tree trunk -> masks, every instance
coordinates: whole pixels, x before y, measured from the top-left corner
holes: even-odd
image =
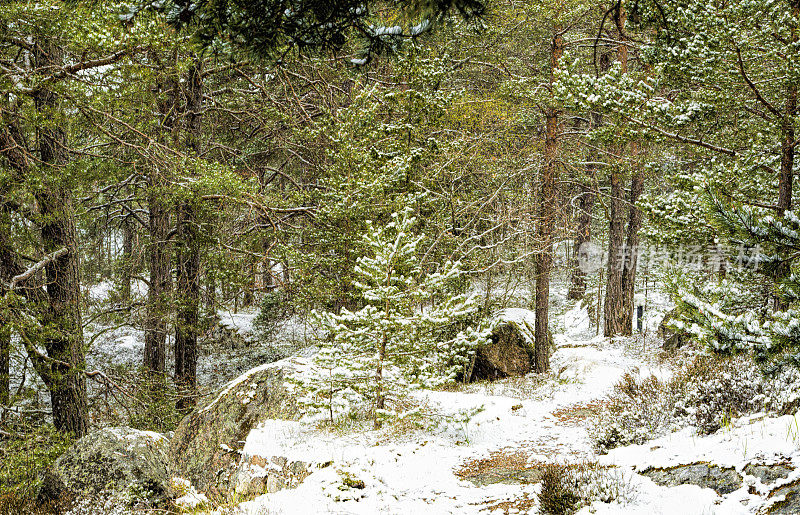
[[[635,281],[638,259],[639,235],[643,217],[641,211],[635,205],[643,191],[644,185],[644,175],[640,172],[636,172],[632,178],[628,201],[629,201],[629,215],[625,245],[627,259],[623,264],[622,282],[623,294],[623,330],[621,334],[631,336],[633,324]]]
[[[215,310],[216,298],[216,281],[214,268],[207,262],[205,272],[205,296],[204,301],[206,312],[209,314],[213,314]]]
[[[45,180],[34,194],[41,217],[41,235],[44,253],[49,254],[65,247],[67,253],[47,264],[45,270],[48,306],[44,314],[45,339],[43,343],[49,358],[48,371],[42,378],[50,390],[54,424],[61,431],[74,433],[78,437],[85,435],[88,429],[85,369],[81,311],[79,252],[74,209],[69,185],[62,178],[59,168],[66,163],[66,133],[57,123],[58,96],[50,90],[43,88],[35,92],[34,103],[43,121],[37,128],[40,158]],[[35,45],[36,66],[43,69],[61,65],[62,53],[56,42],[41,37]]]
[[[780,214],[792,208],[793,170],[795,144],[794,118],[797,113],[797,86],[792,84],[788,89],[784,115],[781,125],[781,155],[779,180],[778,205]],[[786,259],[778,268],[775,273],[775,281],[779,282],[788,277],[791,271],[790,261]],[[788,304],[776,294],[773,305],[775,311],[784,311],[788,308]],[[796,18],[798,14],[798,8],[796,4],[793,9]]]
[[[546,134],[543,165],[540,178],[541,186],[537,219],[537,239],[541,249],[536,257],[535,340],[535,371],[540,374],[549,370],[550,340],[548,330],[549,308],[549,287],[553,256],[553,240],[552,236],[555,219],[556,187],[556,175],[560,145],[560,127],[559,112],[555,106],[549,106],[546,111]],[[553,82],[558,63],[564,51],[564,44],[560,28],[556,27],[556,34],[552,37],[550,62],[551,72],[550,81]]]
[[[10,364],[11,336],[9,327],[5,322],[4,317],[0,316],[0,405],[5,406],[10,406]]]
[[[11,242],[11,221],[10,212],[5,204],[4,199],[0,197],[0,296],[4,296],[8,290],[3,286],[9,283],[14,276],[22,272]],[[7,312],[0,310],[0,404],[4,406],[10,406],[10,363],[11,341],[10,321]]]
[[[167,205],[165,201],[167,181],[162,170],[151,170],[148,179],[148,206],[149,216],[148,229],[150,238],[149,247],[149,284],[145,330],[144,366],[146,370],[163,375],[166,368],[166,351],[167,321],[171,313],[170,295],[172,283],[170,265],[171,261],[170,234],[170,219]],[[179,100],[180,86],[177,78],[171,76],[158,85],[157,100],[157,106],[160,118],[160,136],[165,143],[175,143]]]
[[[623,200],[624,190],[622,186],[621,178],[619,172],[611,172],[611,196],[609,210],[609,232],[606,293],[604,304],[604,335],[608,337],[624,333],[623,269],[625,260],[624,237],[624,211]]]
[[[196,384],[197,342],[199,330],[199,305],[200,295],[199,280],[200,258],[197,221],[194,207],[185,201],[179,206],[178,217],[178,245],[176,253],[177,263],[177,287],[178,295],[175,348],[175,381],[182,393],[178,401],[178,409],[185,409],[194,404]]]
[[[625,264],[628,260],[628,254],[630,250],[626,248],[624,234],[624,189],[622,183],[622,173],[614,168],[611,173],[611,195],[609,213],[609,232],[606,295],[604,305],[604,335],[608,337],[617,335],[626,334],[625,321],[625,310],[623,276]],[[627,73],[628,65],[628,47],[624,44],[620,44],[617,48],[617,58],[621,64],[622,73]],[[625,25],[625,9],[621,2],[617,7],[615,14],[617,26],[622,29]],[[623,147],[619,148],[620,160],[626,149]]]
[[[182,394],[178,402],[178,409],[184,410],[195,403],[196,382],[197,344],[199,329],[200,288],[199,279],[201,250],[197,214],[192,198],[182,201],[178,207],[177,236],[178,244],[177,261],[178,307],[176,327],[175,354],[175,380]],[[189,150],[195,157],[199,155],[201,147],[202,101],[202,78],[200,61],[196,60],[188,72],[186,93],[187,101],[186,143]]]
[[[576,233],[572,263],[571,283],[567,298],[573,300],[580,300],[585,296],[586,288],[586,274],[579,266],[579,254],[582,247],[591,241],[591,231],[592,213],[595,201],[595,194],[592,188],[581,183],[578,201],[579,214],[578,215]],[[590,164],[587,171],[593,174],[594,172],[593,168]]]
[[[167,331],[167,322],[169,315],[169,294],[171,289],[170,254],[168,237],[170,228],[169,215],[156,182],[151,179],[150,189],[148,201],[150,242],[149,247],[149,284],[145,326],[144,366],[147,370],[163,374],[165,370],[165,346]]]
[[[121,294],[121,298],[123,305],[129,306],[131,302],[131,289],[133,266],[133,249],[134,229],[131,221],[126,219],[122,224],[123,238],[123,243],[122,268],[121,273],[122,277]]]

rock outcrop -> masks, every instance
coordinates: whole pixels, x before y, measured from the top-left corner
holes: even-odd
[[[765,512],[771,514],[790,515],[794,515],[800,512],[800,480],[796,480],[786,484],[782,485],[776,488],[769,493],[768,498],[775,501]]]
[[[494,380],[512,376],[522,376],[532,371],[534,362],[534,335],[535,313],[529,310],[521,309],[505,309],[496,315],[492,322],[492,332],[490,338],[490,342],[478,348],[471,364],[466,373],[469,382],[481,380]]]
[[[79,496],[86,497],[103,493],[120,493],[129,492],[152,506],[163,504],[173,495],[167,461],[168,439],[161,434],[124,427],[102,429],[80,439],[45,472],[38,497],[39,502],[74,499]]]
[[[723,467],[705,462],[699,462],[664,468],[649,468],[638,473],[651,478],[658,485],[671,487],[686,484],[691,484],[715,490],[720,495],[728,494],[742,487],[744,478],[733,468]]]
[[[169,460],[175,475],[190,480],[197,489],[219,499],[235,491],[240,480],[236,480],[244,460],[241,452],[248,435],[258,424],[268,419],[294,420],[300,417],[294,397],[285,388],[285,381],[297,368],[306,365],[300,358],[290,358],[253,368],[228,384],[205,405],[200,407],[183,419],[176,430],[169,447]]]
[[[658,327],[657,336],[663,339],[662,348],[667,351],[674,351],[688,343],[690,338],[690,334],[677,330],[672,327],[672,323],[677,320],[679,315],[678,308],[667,312]]]

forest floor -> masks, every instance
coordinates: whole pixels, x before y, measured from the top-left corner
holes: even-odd
[[[264,495],[238,505],[235,513],[272,514],[344,513],[363,514],[388,513],[536,513],[543,463],[592,464],[602,470],[598,497],[579,513],[631,513],[710,514],[752,513],[780,499],[779,495],[766,500],[770,489],[745,474],[742,486],[725,495],[694,485],[660,486],[638,472],[649,467],[665,467],[702,461],[742,471],[748,462],[800,462],[798,421],[794,416],[774,417],[759,415],[731,421],[725,428],[710,436],[698,436],[692,426],[640,445],[617,448],[604,455],[597,454],[592,443],[593,416],[624,373],[669,378],[680,359],[664,359],[659,339],[638,337],[610,340],[596,335],[585,311],[577,308],[563,313],[552,359],[552,373],[461,386],[451,391],[421,391],[410,402],[420,407],[422,418],[375,431],[357,426],[320,429],[299,422],[275,421],[251,431],[243,453],[265,457],[280,456],[316,464],[320,467],[298,487]],[[792,484],[800,475],[800,467],[773,485]]]
[[[544,463],[555,463],[595,471],[588,503],[578,513],[707,514],[759,513],[778,504],[786,493],[800,484],[800,417],[759,414],[729,420],[723,429],[704,437],[691,425],[639,445],[622,446],[600,455],[595,445],[598,415],[621,378],[628,373],[641,379],[652,375],[667,381],[692,354],[665,355],[655,332],[670,302],[657,292],[650,292],[644,335],[610,340],[599,335],[585,308],[565,302],[563,292],[556,291],[551,303],[555,349],[551,357],[551,373],[456,386],[447,390],[419,391],[406,401],[418,414],[375,431],[366,421],[321,428],[305,422],[271,421],[250,432],[243,450],[244,455],[307,462],[313,472],[296,488],[277,491],[243,502],[234,501],[212,513],[257,515],[330,513],[353,514],[538,513]],[[209,394],[251,367],[274,360],[273,350],[249,343],[225,349],[208,349],[199,359],[198,380]],[[668,468],[701,462],[735,472],[742,482],[724,493],[691,484],[663,487],[641,473],[650,468]],[[125,326],[97,329],[89,366],[103,367],[138,363],[143,348],[141,331]],[[218,312],[222,326],[246,338],[252,337],[253,312],[238,313]],[[767,483],[744,471],[755,464],[786,466],[787,476]],[[279,339],[287,341],[283,354],[305,337],[306,327],[290,322]],[[106,289],[102,285],[89,293],[103,299]]]

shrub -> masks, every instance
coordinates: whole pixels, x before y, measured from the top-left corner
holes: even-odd
[[[699,356],[677,375],[673,381],[673,387],[683,394],[676,397],[676,403],[673,409],[673,417],[686,419],[688,423],[696,426],[700,434],[711,434],[722,427],[724,420],[734,417],[762,411],[766,408],[767,392],[771,390],[771,386],[752,361],[744,357],[730,358],[722,358],[710,356]]]
[[[264,295],[261,301],[259,312],[253,321],[253,327],[258,338],[263,341],[271,340],[275,335],[280,326],[291,314],[291,309],[290,300],[284,290],[280,289],[274,289]]]
[[[616,386],[597,416],[592,433],[598,450],[602,453],[618,446],[643,443],[680,427],[694,426],[700,434],[709,434],[720,429],[731,418],[762,412],[785,412],[796,405],[800,388],[800,373],[788,369],[774,376],[765,376],[752,359],[746,356],[725,357],[701,355],[687,364],[669,380],[663,381],[653,377],[639,378],[626,373]]]
[[[542,473],[542,485],[539,494],[539,509],[542,514],[555,515],[569,514],[577,511],[581,500],[578,491],[578,483],[569,467],[557,464],[546,464]]]
[[[0,479],[0,513],[24,513],[27,506],[32,504],[41,483],[41,474],[52,465],[55,460],[68,449],[74,440],[72,435],[59,432],[50,424],[32,427],[21,421],[13,428],[14,434],[3,439],[0,444]],[[17,506],[19,510],[3,511],[7,507]]]
[[[640,379],[627,372],[615,387],[603,409],[599,413],[592,433],[599,451],[603,453],[615,447],[633,444],[640,444],[667,431],[671,427],[672,419],[671,414],[675,403],[674,392],[668,383],[664,382],[653,376]]]
[[[595,461],[576,464],[559,464],[551,463],[542,465],[541,486],[538,496],[540,513],[551,515],[564,515],[573,513],[595,501],[600,501],[606,503],[616,502],[622,504],[632,501],[635,495],[635,489],[615,469],[599,466]]]

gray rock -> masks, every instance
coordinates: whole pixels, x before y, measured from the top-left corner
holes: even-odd
[[[286,487],[286,481],[282,477],[275,475],[269,475],[267,479],[266,488],[266,493],[274,493],[283,489]]]
[[[676,486],[686,484],[693,484],[705,488],[713,489],[720,495],[728,494],[742,487],[743,483],[742,476],[738,474],[734,468],[722,467],[704,462],[688,464],[665,468],[649,468],[638,473],[651,478],[654,482],[662,486]]]
[[[242,460],[236,468],[234,473],[232,482],[235,494],[240,499],[248,499],[266,493],[271,493],[288,488],[293,488],[300,484],[311,472],[309,463],[301,461],[289,461],[286,457],[276,456],[269,459],[262,456],[254,455]]]
[[[463,478],[477,486],[482,487],[494,484],[507,484],[511,485],[528,484],[532,484],[541,482],[544,470],[540,467],[520,469],[515,467],[498,467],[483,473],[475,474]]]
[[[753,464],[752,463],[745,466],[743,470],[745,474],[753,476],[759,479],[762,483],[766,485],[774,483],[777,479],[787,478],[793,469],[792,466],[785,464],[763,465]]]
[[[795,515],[800,513],[800,479],[776,488],[769,493],[768,498],[784,496],[784,499],[773,504],[767,509],[767,513],[771,514],[790,515]]]
[[[104,429],[81,438],[43,474],[43,482],[38,495],[39,503],[60,499],[74,499],[80,496],[90,496],[102,493],[119,493],[130,492],[151,505],[159,505],[173,496],[167,459],[168,439],[161,434],[122,427]]]
[[[284,381],[302,361],[294,358],[284,360],[256,367],[228,384],[207,403],[186,416],[179,424],[169,445],[169,461],[176,475],[190,480],[197,489],[219,500],[237,489],[237,468],[242,460],[241,451],[251,430],[267,419],[293,420],[298,418],[299,414],[294,397],[287,392]]]

